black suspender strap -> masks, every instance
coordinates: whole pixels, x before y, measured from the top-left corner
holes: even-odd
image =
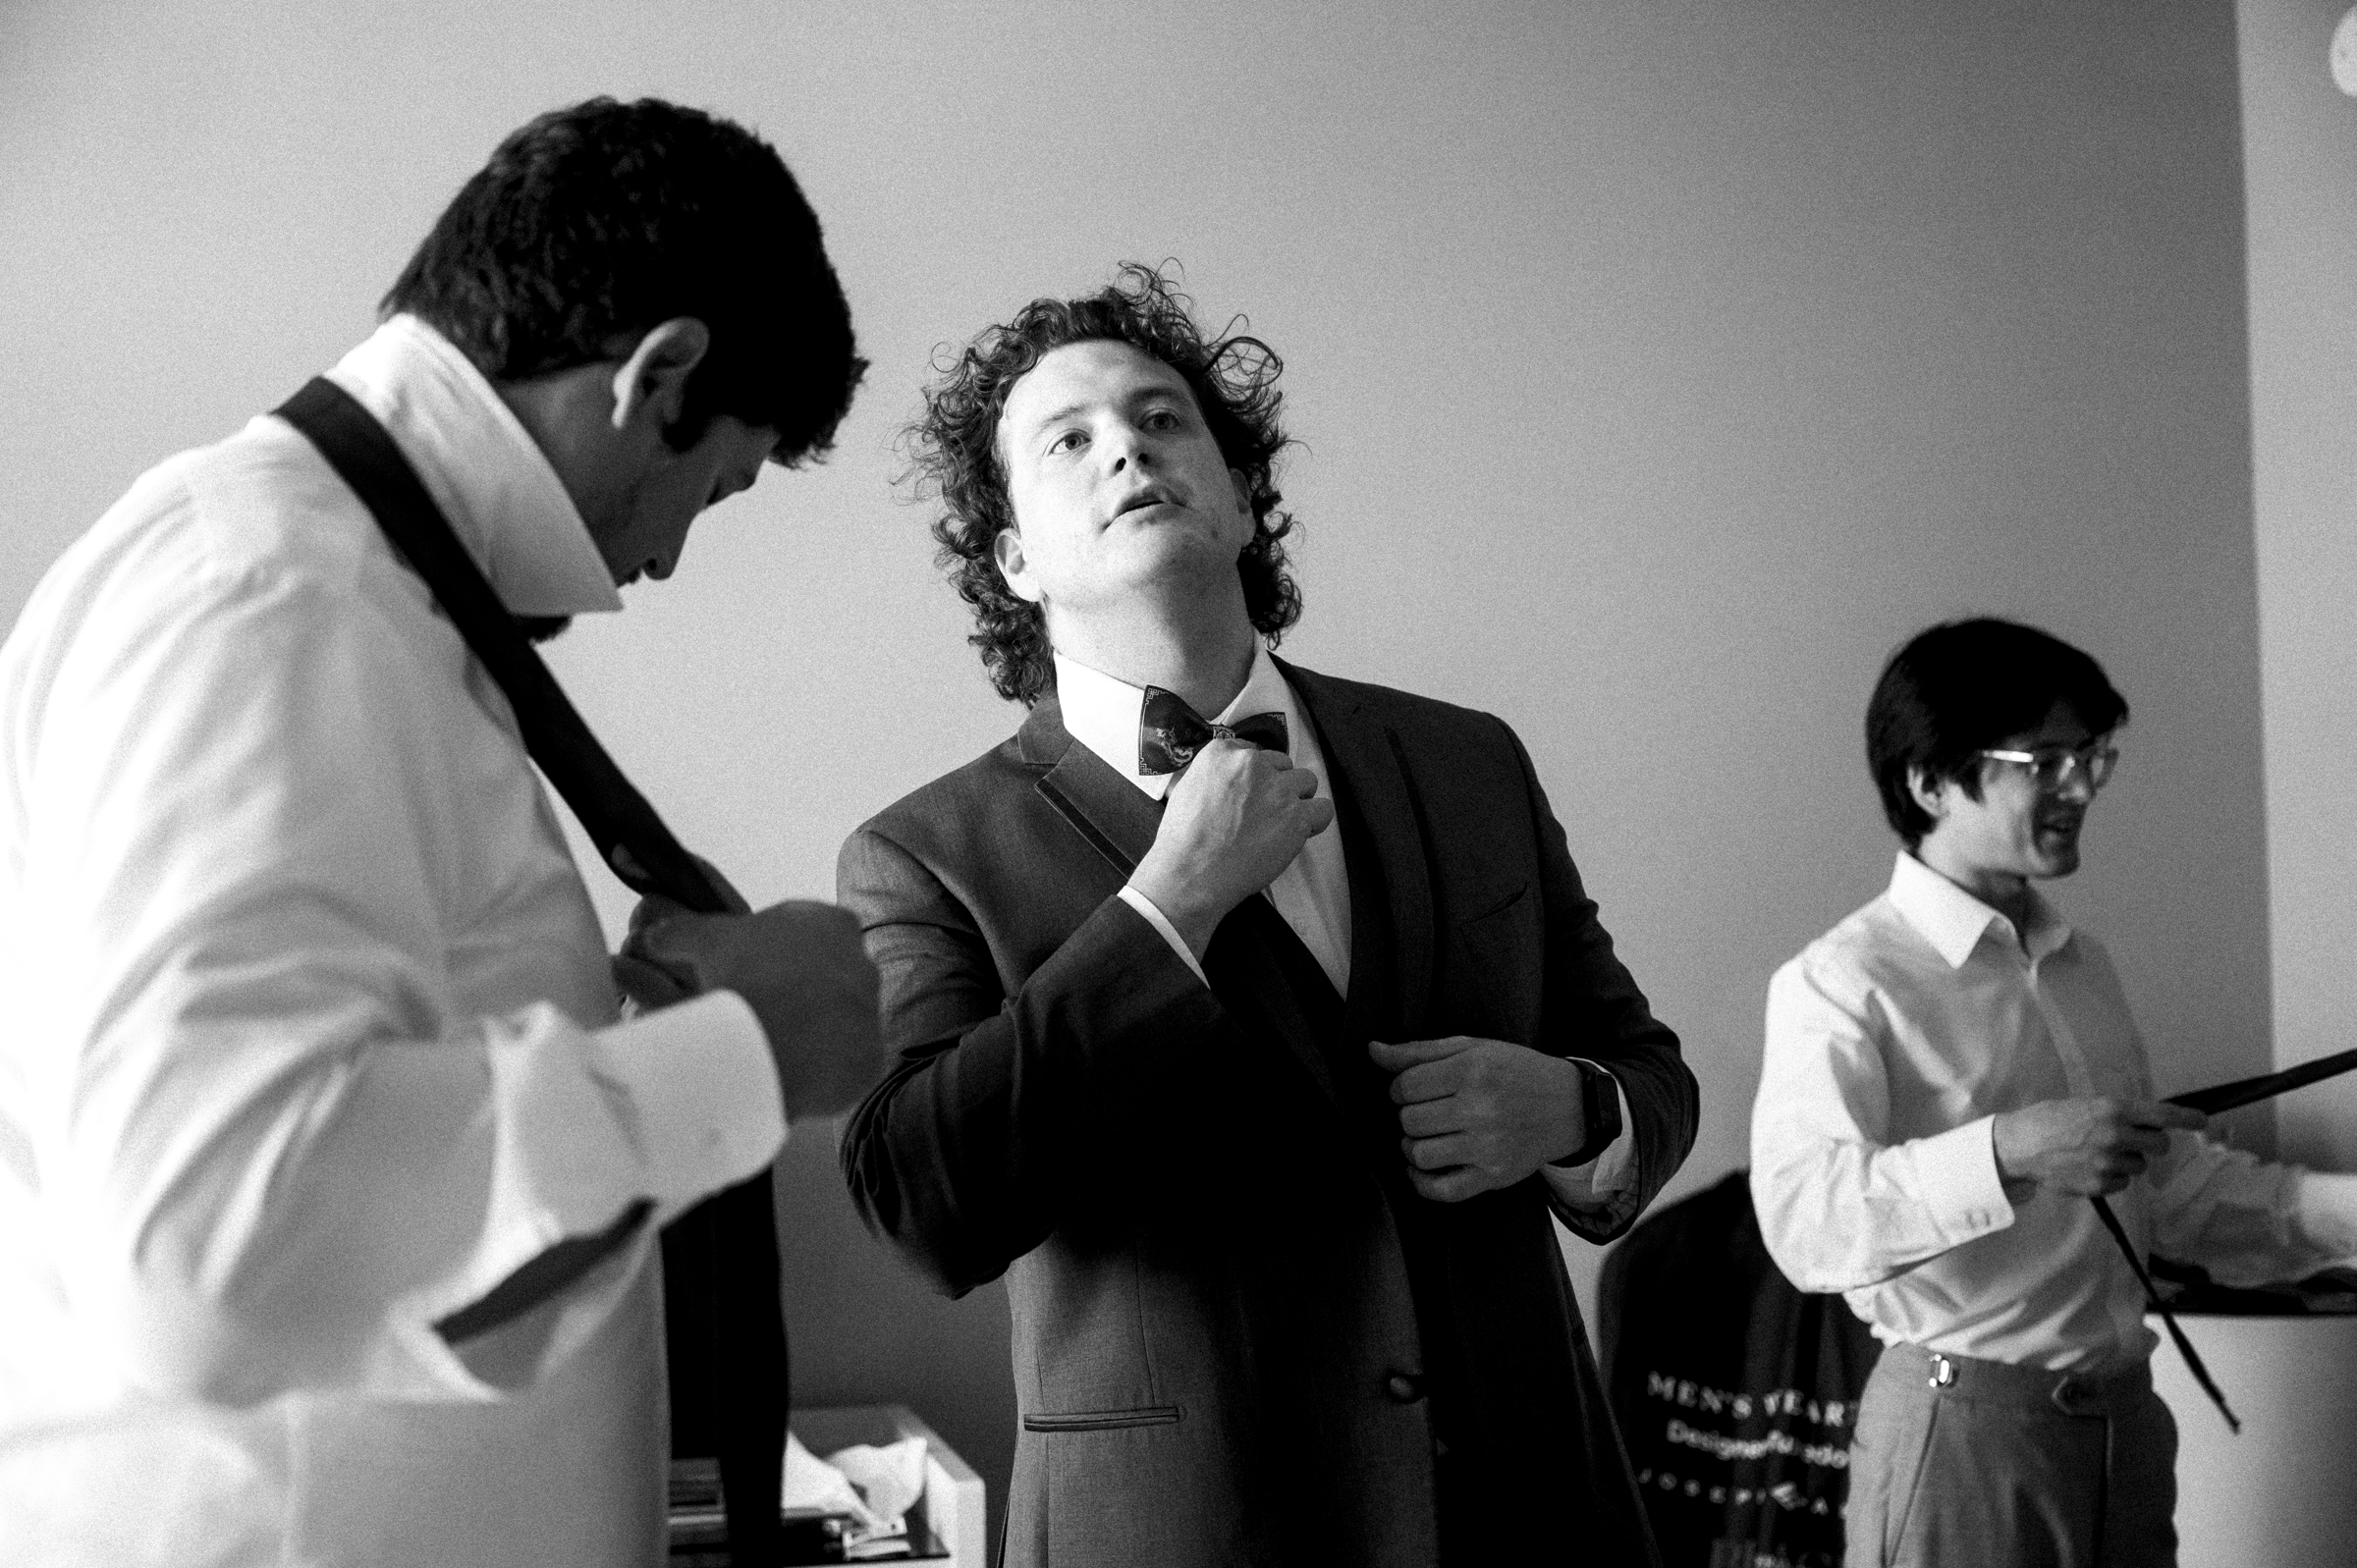
[[[2214,1115],[2357,1069],[2357,1051],[2347,1051],[2280,1071],[2170,1097],[2167,1103]],[[2168,1309],[2162,1301],[2142,1259],[2107,1200],[2099,1195],[2091,1199],[2097,1212],[2144,1289],[2150,1309],[2159,1316],[2199,1385],[2219,1408],[2230,1430],[2238,1433],[2240,1427],[2221,1391]]]
[[[2357,1069],[2357,1049],[2307,1062],[2279,1072],[2242,1079],[2171,1097],[2167,1103],[2215,1115]],[[2099,1195],[2091,1199],[2096,1211],[2145,1291],[2149,1308],[2158,1315],[2198,1383],[2217,1406],[2231,1430],[2238,1433],[2240,1426],[2221,1391],[2167,1307],[2162,1301],[2142,1258],[2105,1198]]]
[[[659,892],[700,912],[726,912],[728,901],[603,749],[511,617],[392,438],[366,408],[333,381],[315,377],[275,411],[312,444],[368,509],[397,551],[424,582],[512,705],[527,750],[622,881],[641,893]],[[770,1171],[718,1193],[666,1227],[663,1238],[673,1454],[718,1458],[727,1506],[734,1568],[769,1568],[778,1561],[780,1496],[789,1384]]]
[[[2105,1197],[2099,1194],[2090,1199],[2100,1219],[2126,1260],[2144,1291],[2149,1309],[2159,1316],[2194,1379],[2220,1413],[2232,1433],[2239,1434],[2240,1425],[2223,1394],[2168,1307],[2163,1302],[2139,1253]]]
[[[2167,1103],[2215,1115],[2357,1069],[2357,1049],[2323,1057],[2275,1073],[2235,1081],[2171,1097]]]
[[[727,912],[727,903],[697,864],[605,752],[465,548],[397,445],[365,407],[334,382],[316,377],[275,412],[306,437],[368,507],[386,536],[426,585],[513,706],[528,752],[576,814],[608,864],[624,882],[641,893],[660,892],[701,913]],[[617,847],[627,847],[637,868],[616,858]]]

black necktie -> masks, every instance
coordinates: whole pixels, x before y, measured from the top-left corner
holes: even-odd
[[[1237,738],[1261,748],[1285,752],[1289,750],[1288,724],[1283,713],[1272,711],[1243,717],[1232,726],[1206,722],[1179,695],[1152,684],[1145,686],[1138,730],[1138,773],[1149,777],[1180,773],[1204,745],[1216,738]]]
[[[308,439],[368,509],[399,554],[425,582],[474,654],[508,697],[528,752],[622,880],[640,893],[661,893],[700,913],[726,912],[726,898],[606,753],[521,631],[393,440],[366,408],[335,383],[316,377],[274,412]],[[738,1568],[770,1568],[780,1554],[778,1511],[789,1390],[786,1335],[781,1307],[771,1173],[767,1170],[717,1194],[669,1224],[662,1235],[674,1455],[717,1457],[728,1510],[732,1559]]]

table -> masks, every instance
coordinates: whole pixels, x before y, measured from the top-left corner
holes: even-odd
[[[2165,1337],[2152,1358],[2155,1386],[2170,1408],[2179,1430],[2177,1525],[2180,1568],[2319,1568],[2357,1559],[2357,1316],[2218,1316],[2180,1312],[2179,1321],[2243,1425],[2241,1435],[2232,1434]]]

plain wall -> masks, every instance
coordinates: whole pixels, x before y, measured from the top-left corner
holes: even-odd
[[[2357,101],[2336,88],[2328,70],[2328,44],[2346,5],[2316,0],[2244,0],[2238,9],[2245,143],[2256,544],[2263,676],[2275,1050],[2279,1066],[2357,1047],[2357,641],[2349,633],[2357,593]],[[2278,1110],[2284,1156],[2346,1170],[2357,1164],[2357,1085],[2345,1079],[2285,1097]]]
[[[1884,885],[1893,848],[1862,767],[1859,715],[1882,659],[1930,621],[1984,610],[2044,623],[2104,659],[2136,707],[2124,764],[2088,832],[2089,867],[2057,895],[2117,953],[2168,1089],[2265,1068],[2270,1017],[2234,15],[2226,2],[2170,5],[1729,0],[1351,6],[554,4],[21,0],[0,15],[0,615],[143,466],[271,405],[370,328],[373,302],[454,189],[529,113],[592,92],[659,93],[720,109],[775,138],[820,209],[874,369],[828,465],[766,480],[702,522],[680,574],[555,645],[553,662],[617,756],[683,834],[757,897],[828,893],[838,843],[871,810],[999,740],[1019,716],[990,694],[891,448],[934,352],[1043,292],[1092,289],[1119,259],[1177,257],[1214,325],[1240,311],[1286,356],[1306,617],[1284,650],[1305,664],[1498,711],[1526,738],[1620,950],[1685,1043],[1703,1091],[1703,1132],[1672,1197],[1743,1162],[1765,981],[1779,962]],[[1002,1292],[938,1302],[858,1229],[822,1127],[798,1130],[782,1164],[789,1290],[802,1401],[907,1399],[1002,1487],[1013,1438]],[[587,877],[617,924],[628,902],[594,866]],[[1583,1293],[1598,1260],[1570,1249]]]

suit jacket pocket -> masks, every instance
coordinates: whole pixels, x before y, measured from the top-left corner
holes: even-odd
[[[1179,1423],[1182,1414],[1179,1406],[1168,1405],[1098,1411],[1026,1414],[1022,1424],[1027,1431],[1039,1433],[1092,1432]]]
[[[1452,1032],[1532,1045],[1536,1026],[1541,949],[1533,920],[1537,901],[1527,881],[1503,897],[1485,901],[1486,907],[1456,922],[1450,983],[1445,990],[1447,1014],[1435,1020]]]
[[[1459,919],[1457,923],[1460,931],[1469,931],[1494,917],[1501,916],[1519,905],[1529,891],[1530,884],[1525,880],[1501,896],[1488,899],[1480,909]]]

